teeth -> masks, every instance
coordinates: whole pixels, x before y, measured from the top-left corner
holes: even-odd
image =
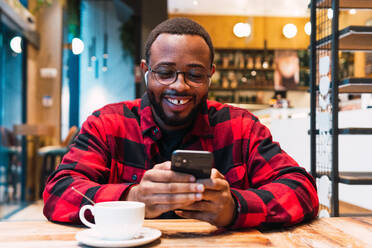
[[[173,104],[177,105],[181,105],[185,104],[191,100],[187,99],[189,100],[180,99],[182,100],[177,99],[173,99],[169,98],[167,100]]]

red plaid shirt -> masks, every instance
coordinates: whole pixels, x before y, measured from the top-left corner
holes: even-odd
[[[183,139],[180,149],[205,150],[214,153],[214,167],[224,174],[231,187],[231,192],[237,204],[237,214],[232,227],[244,227],[290,225],[315,217],[318,211],[318,201],[315,183],[312,177],[281,149],[278,143],[273,142],[269,130],[263,125],[249,111],[212,101],[208,101],[203,110],[198,116],[193,128]],[[139,183],[145,172],[164,160],[160,154],[157,143],[163,136],[153,118],[149,100],[146,93],[142,99],[107,105],[94,113],[85,121],[80,132],[59,166],[49,178],[43,196],[45,204],[44,213],[49,220],[63,222],[80,223],[78,213],[81,206],[89,203],[82,197],[70,189],[72,185],[96,202],[124,200],[131,186]]]

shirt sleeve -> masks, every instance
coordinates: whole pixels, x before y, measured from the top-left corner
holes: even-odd
[[[316,185],[314,179],[287,154],[281,149],[278,143],[272,141],[272,137],[268,129],[257,120],[249,131],[248,156],[246,167],[248,184],[250,186],[245,189],[231,187],[231,192],[236,203],[236,218],[231,228],[253,227],[271,227],[269,228],[291,225],[314,218],[318,212],[319,204],[316,189]]]
[[[95,202],[109,201],[113,201],[125,199],[128,190],[131,184],[109,184],[111,156],[108,148],[104,126],[101,119],[93,114],[84,123],[79,134],[56,170],[50,176],[47,181],[43,195],[44,203],[44,214],[48,220],[59,222],[74,223],[81,223],[78,216],[81,206],[90,203],[84,198],[71,189],[72,186],[90,198]]]

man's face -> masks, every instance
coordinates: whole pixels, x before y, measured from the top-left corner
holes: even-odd
[[[154,72],[148,71],[148,86],[147,90],[152,106],[154,116],[158,124],[166,128],[173,128],[186,126],[191,123],[207,98],[209,82],[209,78],[202,84],[198,87],[193,87],[185,83],[185,74],[179,73],[175,82],[169,85],[162,85],[157,79]],[[150,60],[148,66],[155,71],[165,72],[169,71],[196,72],[204,72],[210,75],[214,72],[214,65],[211,69],[210,62],[210,52],[208,46],[202,37],[195,35],[160,34],[151,46]],[[142,62],[143,69],[147,69],[146,65]]]

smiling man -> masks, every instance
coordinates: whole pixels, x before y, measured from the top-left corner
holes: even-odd
[[[71,190],[71,185],[97,202],[119,200],[132,200],[144,202],[146,206],[146,218],[175,217],[193,218],[206,221],[216,226],[233,228],[265,226],[269,227],[295,224],[315,217],[318,210],[318,199],[313,178],[274,142],[268,129],[260,123],[256,117],[246,110],[207,100],[210,77],[215,71],[213,46],[210,37],[203,27],[187,18],[174,18],[161,23],[150,33],[146,45],[146,59],[140,63],[146,80],[147,91],[141,99],[108,105],[93,113],[84,123],[80,133],[57,169],[49,178],[43,195],[45,204],[44,213],[49,220],[62,222],[79,223],[78,213],[81,206],[89,202]],[[170,163],[171,154],[175,149],[200,150],[213,152],[215,164],[209,179],[197,180],[191,175],[172,171]]]

